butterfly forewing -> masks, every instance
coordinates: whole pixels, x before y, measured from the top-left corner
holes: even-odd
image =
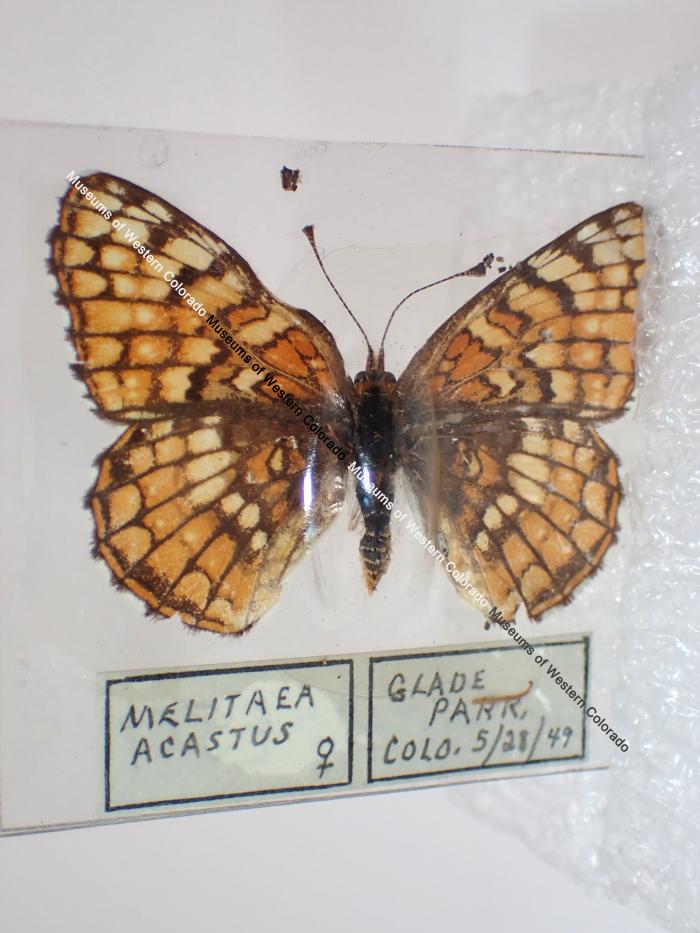
[[[641,207],[625,203],[594,216],[522,262],[476,296],[442,325],[410,362],[400,381],[400,391],[409,405],[423,399],[438,411],[454,409],[476,418],[495,417],[504,406],[547,406],[551,413],[566,412],[585,418],[602,419],[618,414],[634,387],[634,369],[630,345],[634,335],[637,287],[645,266]]]
[[[343,363],[332,335],[310,313],[284,305],[264,288],[249,265],[225,242],[162,199],[129,182],[104,174],[94,174],[82,180],[93,196],[91,200],[71,186],[62,202],[59,223],[52,235],[52,261],[61,297],[71,312],[70,334],[76,349],[80,373],[100,409],[118,419],[133,420],[169,411],[172,405],[194,402],[252,401],[272,408],[279,402],[264,374],[272,374],[283,390],[310,404],[338,407],[342,418],[345,377]],[[248,355],[248,362],[206,322],[211,314],[216,318],[219,332],[224,327]],[[97,206],[105,205],[112,215],[108,220]],[[263,374],[253,371],[254,361],[264,369]]]

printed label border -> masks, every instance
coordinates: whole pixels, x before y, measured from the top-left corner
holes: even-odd
[[[552,647],[572,645],[583,645],[584,655],[584,676],[583,688],[584,706],[581,710],[582,722],[582,750],[580,754],[541,758],[520,762],[470,765],[456,768],[450,768],[381,777],[372,777],[373,725],[374,665],[390,661],[404,661],[461,656],[480,655],[497,651],[502,652],[523,651],[520,647],[509,645],[498,645],[476,648],[415,652],[403,654],[372,655],[368,658],[369,664],[369,697],[367,743],[367,785],[399,781],[416,781],[442,775],[516,767],[525,768],[531,765],[561,761],[585,760],[587,745],[586,711],[588,704],[589,663],[590,649],[590,635],[585,635],[561,641],[533,640],[531,644]]]
[[[315,792],[351,785],[353,780],[354,726],[354,663],[352,657],[317,661],[248,665],[189,671],[160,672],[151,674],[142,674],[106,679],[103,684],[104,688],[104,808],[107,813],[125,810],[140,810],[182,804],[200,803],[239,798],[306,792]],[[110,804],[110,690],[113,685],[149,681],[157,681],[231,674],[297,670],[325,667],[347,666],[349,672],[348,709],[348,780],[325,784],[313,784],[296,787],[275,788],[200,796],[187,796],[129,804]]]

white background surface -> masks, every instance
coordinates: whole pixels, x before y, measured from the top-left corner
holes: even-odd
[[[145,126],[284,136],[483,145],[493,122],[477,120],[489,95],[539,92],[548,97],[593,81],[647,82],[667,72],[673,65],[698,60],[700,5],[691,1],[616,0],[504,2],[487,7],[471,2],[218,3],[2,4],[1,116],[16,119]],[[628,930],[644,932],[656,929],[630,910],[588,895],[530,853],[518,841],[455,809],[445,791],[438,790],[1,840],[0,900],[3,928],[14,931],[227,928],[300,931],[398,928],[407,931],[448,928],[479,931]],[[598,148],[583,126],[578,148]],[[499,127],[493,142],[519,144]]]

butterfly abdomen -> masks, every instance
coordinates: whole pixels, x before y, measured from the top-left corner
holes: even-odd
[[[391,542],[390,522],[393,505],[393,478],[395,470],[394,429],[394,398],[395,380],[392,374],[371,370],[357,375],[354,385],[353,411],[354,419],[354,462],[352,470],[356,481],[356,494],[364,522],[365,530],[360,543],[360,554],[367,587],[371,593],[389,566]]]
[[[363,566],[364,575],[368,590],[372,592],[387,569],[390,560],[391,538],[391,533],[388,521],[384,522],[376,521],[374,516],[365,517],[365,532],[362,537],[359,550]]]

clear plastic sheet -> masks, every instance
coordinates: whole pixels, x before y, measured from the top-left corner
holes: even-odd
[[[25,274],[9,277],[7,334],[8,362],[4,370],[7,474],[20,494],[3,499],[8,607],[0,622],[0,790],[3,831],[23,831],[121,818],[105,808],[103,792],[113,755],[106,753],[104,721],[127,722],[105,715],[104,681],[126,683],[120,675],[262,662],[469,645],[512,646],[511,638],[464,603],[413,535],[396,528],[391,569],[375,596],[366,594],[357,557],[360,528],[348,534],[349,507],[286,582],[281,600],[243,640],[224,639],[171,622],[145,619],[141,601],[110,586],[108,570],[90,557],[91,517],[80,505],[94,478],[89,464],[118,437],[114,426],[93,416],[69,370],[73,356],[64,334],[64,313],[51,302],[52,282],[45,268],[46,234],[56,221],[56,205],[70,168],[106,169],[176,202],[249,257],[262,281],[292,305],[313,310],[334,333],[352,375],[361,367],[366,354],[357,330],[330,291],[300,230],[312,219],[330,271],[377,344],[391,307],[417,286],[471,266],[490,251],[512,264],[600,209],[643,196],[643,162],[632,143],[610,147],[627,155],[518,150],[328,144],[60,127],[6,127],[5,174],[24,180],[8,194],[3,255]],[[613,712],[617,649],[625,619],[621,586],[628,577],[639,496],[634,490],[621,504],[619,541],[573,602],[539,623],[520,617],[517,631],[525,638],[590,636],[589,686],[592,700],[623,736],[622,718]],[[583,785],[540,781],[547,821],[527,818],[529,828],[551,838],[557,851],[570,851],[551,819],[570,809],[582,842],[571,849],[579,863],[600,849],[606,796],[598,791],[603,771]],[[484,282],[461,278],[417,296],[390,333],[386,365],[399,375],[433,331]],[[632,413],[602,428],[602,435],[620,458],[622,483],[629,490],[639,461],[648,464],[639,425]],[[611,758],[625,758],[601,730],[590,727],[586,739],[584,768],[604,768]],[[596,92],[589,111],[618,131],[640,111],[615,96],[605,117],[605,96]],[[281,166],[300,166],[303,182],[294,196],[279,184]],[[357,678],[358,724],[366,724],[370,689]],[[197,806],[203,796],[181,795],[156,801]],[[551,810],[552,790],[561,786],[562,809]],[[511,695],[529,684],[525,676],[499,695]],[[408,510],[406,490],[396,489],[398,507]],[[584,101],[571,112],[583,113],[589,105]],[[469,780],[493,776],[484,769]],[[551,748],[561,730],[557,717]]]
[[[694,68],[652,88],[640,112],[648,162],[647,208],[650,266],[637,350],[639,386],[633,413],[635,427],[644,440],[642,453],[626,481],[633,530],[628,568],[616,620],[620,681],[611,712],[629,741],[630,752],[614,756],[610,770],[455,789],[454,798],[523,837],[534,850],[587,885],[619,901],[633,903],[670,930],[697,930],[700,914],[698,762],[700,758],[697,595],[698,585],[698,435],[700,431],[700,331],[697,320],[700,283],[700,194],[697,175],[700,158],[700,71]],[[595,106],[589,112],[591,118],[615,123],[615,114]]]
[[[635,87],[625,87],[618,83],[598,84],[566,90],[558,87],[525,96],[503,95],[495,107],[493,98],[475,98],[468,103],[465,120],[472,144],[508,148],[530,148],[537,150],[637,154],[643,151],[642,109],[644,95]]]

